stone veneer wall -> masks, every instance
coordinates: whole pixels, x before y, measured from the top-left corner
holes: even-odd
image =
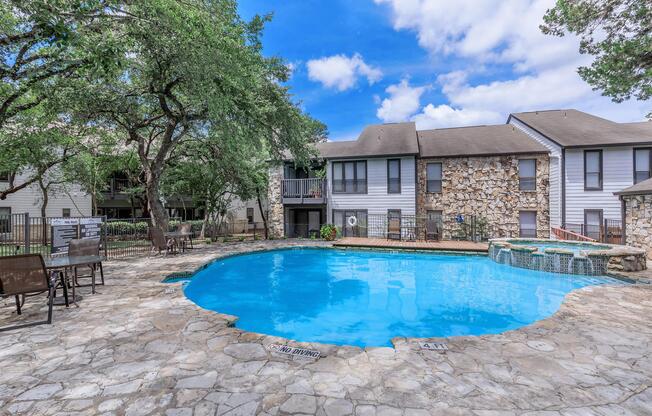
[[[649,258],[652,251],[652,195],[635,195],[633,196],[622,196],[625,203],[625,226],[626,244],[631,246],[640,248],[646,250]]]
[[[282,192],[283,166],[271,166],[268,173],[269,177],[268,195],[269,211],[268,217],[269,237],[275,239],[284,237],[284,209],[281,192]]]
[[[449,240],[459,227],[455,220],[456,215],[473,215],[485,217],[488,223],[488,230],[490,238],[519,236],[519,210],[537,210],[537,238],[549,238],[549,155],[512,155],[510,156],[487,156],[448,158],[429,158],[419,159],[417,163],[417,215],[425,216],[428,210],[443,210],[444,221],[443,238]],[[537,159],[536,191],[519,191],[518,159]],[[442,162],[442,193],[426,193],[426,165],[430,162]]]

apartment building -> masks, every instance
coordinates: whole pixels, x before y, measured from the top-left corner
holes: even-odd
[[[652,177],[652,122],[617,123],[578,110],[564,110],[538,111],[511,114],[507,122],[520,129],[530,137],[550,150],[550,221],[552,226],[564,228],[598,239],[606,221],[609,224],[620,224],[622,220],[621,203],[614,193]]]
[[[513,126],[505,125],[417,131],[413,122],[368,126],[355,141],[321,143],[316,146],[320,157],[307,169],[297,168],[289,158],[283,165],[271,167],[269,192],[271,236],[310,237],[318,234],[321,223],[334,223],[344,236],[385,237],[387,232],[387,218],[395,217],[415,221],[426,217],[443,225],[443,238],[452,238],[464,217],[482,218],[492,236],[549,237],[548,186],[549,150]]]

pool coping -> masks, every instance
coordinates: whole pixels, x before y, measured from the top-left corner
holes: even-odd
[[[418,345],[425,342],[445,343],[459,339],[470,338],[476,339],[484,337],[501,336],[507,333],[521,330],[541,323],[551,319],[559,313],[571,294],[592,288],[622,286],[609,283],[597,285],[590,285],[575,289],[565,294],[559,308],[551,315],[520,327],[493,334],[471,335],[458,335],[447,337],[406,337],[398,336],[390,339],[391,346],[360,346],[345,344],[336,344],[314,341],[302,341],[275,335],[252,331],[236,327],[239,316],[227,314],[202,307],[191,300],[184,293],[185,286],[190,280],[193,275],[205,269],[217,261],[245,255],[261,253],[297,249],[304,249],[321,250],[319,249],[363,251],[403,252],[407,250],[380,249],[373,247],[366,248],[356,247],[345,247],[329,245],[289,245],[278,247],[257,249],[218,256],[200,265],[192,272],[184,271],[174,272],[168,275],[179,274],[190,274],[189,279],[179,278],[173,281],[166,282],[167,277],[158,282],[167,285],[179,285],[181,294],[184,300],[200,309],[211,313],[226,322],[227,326],[236,329],[245,335],[247,333],[275,338],[283,341],[283,345],[297,345],[302,348],[355,348],[363,350],[382,348],[390,348],[395,350],[403,344],[413,344]],[[474,252],[464,253],[457,251],[446,253],[427,250],[421,254],[435,255],[440,254],[454,256],[470,255],[476,257],[487,257],[486,253]],[[636,281],[616,275],[607,275],[605,276],[632,286],[638,285],[647,286]],[[601,277],[599,276],[584,276],[588,277]],[[322,358],[328,355],[322,354]]]

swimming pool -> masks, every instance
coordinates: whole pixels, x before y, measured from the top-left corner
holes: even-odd
[[[254,253],[226,258],[214,262],[194,275],[184,289],[187,297],[201,307],[240,317],[235,326],[244,330],[303,341],[362,346],[390,346],[392,337],[442,337],[465,335],[493,334],[520,327],[549,316],[558,309],[565,295],[572,290],[589,285],[619,282],[612,279],[566,275],[519,269],[496,263],[483,256],[446,255],[371,251],[347,251],[331,249],[296,248]]]

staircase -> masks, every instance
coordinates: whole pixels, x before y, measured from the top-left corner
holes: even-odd
[[[553,234],[557,239],[571,241],[597,242],[597,240],[572,231],[567,230],[560,227],[550,227]]]

